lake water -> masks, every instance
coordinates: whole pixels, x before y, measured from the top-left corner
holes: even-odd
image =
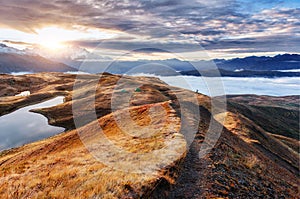
[[[288,70],[278,70],[276,71],[285,72],[300,72],[300,69],[292,69]]]
[[[52,126],[48,124],[47,118],[40,114],[29,112],[29,110],[39,108],[44,108],[54,106],[63,103],[64,97],[60,96],[44,102],[37,104],[25,107],[8,114],[0,117],[0,151],[11,148],[17,147],[22,145],[28,143],[49,137],[64,131],[64,128]]]
[[[22,75],[33,74],[33,72],[13,72],[9,74],[17,76]]]
[[[207,77],[185,76],[159,76],[148,74],[135,74],[135,76],[149,76],[158,77],[170,85],[179,87],[184,88],[195,91],[197,90],[201,93],[205,94],[209,96],[215,96],[227,94],[227,95],[234,94],[249,94],[266,95],[277,96],[296,95],[300,95],[300,77],[291,77],[269,78],[245,77]]]

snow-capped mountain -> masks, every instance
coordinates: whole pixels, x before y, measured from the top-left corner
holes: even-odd
[[[61,50],[50,50],[46,48],[39,46],[37,46],[31,49],[25,49],[24,51],[27,53],[32,54],[36,54],[47,58],[53,60],[72,60],[85,59],[89,54],[89,52],[85,49],[81,48],[77,48],[70,46],[65,47]]]
[[[50,60],[32,52],[28,52],[25,50],[19,50],[15,48],[0,43],[0,73],[24,72],[60,72],[75,71],[76,69],[65,64]]]
[[[61,49],[57,50],[50,50],[41,46],[35,46],[34,48],[30,49],[25,49],[26,53],[35,54],[36,54],[51,60],[63,63],[76,68],[79,68],[82,63],[87,60],[100,63],[99,62],[111,60],[111,58],[102,56],[92,52],[84,48],[79,47],[70,45],[71,46],[65,46]]]
[[[23,50],[21,50],[11,47],[10,47],[4,44],[0,43],[0,53],[7,53],[18,54],[23,55],[27,53]]]

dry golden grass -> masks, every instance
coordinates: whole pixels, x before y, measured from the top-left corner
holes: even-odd
[[[132,154],[146,154],[149,152],[166,148],[164,143],[172,139],[177,146],[172,150],[168,149],[160,151],[168,155],[170,165],[166,165],[159,167],[149,167],[154,168],[151,172],[129,173],[109,167],[97,160],[84,146],[78,136],[75,130],[64,133],[42,141],[26,145],[18,149],[14,150],[0,158],[0,197],[3,198],[129,198],[133,197],[136,198],[149,193],[162,178],[166,179],[171,183],[175,183],[173,178],[176,174],[166,171],[166,166],[176,167],[175,162],[180,161],[185,155],[185,141],[181,136],[177,135],[180,128],[180,120],[176,116],[174,111],[167,102],[160,104],[147,105],[140,107],[134,107],[127,110],[132,116],[133,120],[126,123],[128,124],[137,125],[142,129],[145,126],[154,125],[158,130],[154,136],[143,138],[132,139],[132,137],[119,129],[114,119],[113,113],[81,128],[87,135],[90,141],[92,141],[97,138],[97,134],[95,125],[102,124],[105,135],[115,143],[113,144],[121,147]],[[150,120],[148,116],[149,110],[156,106],[162,106],[166,111],[165,119],[162,115],[157,115]],[[134,162],[145,161],[141,159],[132,159],[127,157],[114,162],[123,166],[133,167]],[[149,159],[146,164],[155,163],[155,160]],[[117,112],[117,114],[124,114],[125,110]],[[144,132],[140,131],[139,136]],[[134,124],[134,121],[139,121]]]

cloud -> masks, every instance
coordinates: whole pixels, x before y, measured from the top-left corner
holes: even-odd
[[[251,0],[192,0],[188,1],[182,0],[133,0],[129,1],[123,0],[118,1],[112,0],[103,0],[99,1],[85,0],[76,0],[72,1],[68,0],[45,1],[33,0],[0,0],[1,5],[0,10],[0,27],[8,27],[27,32],[35,33],[37,29],[47,26],[59,26],[72,29],[78,27],[116,30],[127,33],[129,36],[128,40],[124,39],[112,41],[108,40],[102,47],[109,49],[115,49],[140,48],[143,44],[147,45],[151,52],[156,48],[180,48],[185,52],[199,50],[193,45],[174,42],[177,36],[179,41],[180,33],[190,38],[196,38],[202,46],[208,49],[243,49],[245,52],[249,47],[249,52],[255,48],[259,51],[271,51],[274,49],[289,50],[288,45],[295,51],[299,51],[299,22],[300,8],[279,6],[288,4],[281,0],[277,1],[264,0],[254,4]],[[95,46],[99,44],[98,39],[90,40],[83,40],[73,42],[85,46]],[[164,43],[160,43],[150,39],[156,39],[162,41],[168,41],[168,44]],[[174,37],[174,31],[178,33]],[[137,36],[132,39],[131,35]],[[153,45],[148,45],[153,41]]]
[[[226,32],[221,30],[207,29],[203,29],[203,30],[187,31],[181,31],[181,33],[186,34],[191,34],[196,35],[200,34],[205,36],[210,35],[218,35],[225,34]]]
[[[216,49],[220,50],[221,49],[226,49],[229,53],[231,48],[233,51],[231,52],[239,52],[234,50],[234,49],[238,48],[244,52],[255,52],[253,51],[261,52],[265,51],[266,52],[270,52],[271,47],[273,52],[274,51],[298,52],[300,47],[296,44],[300,44],[300,37],[293,36],[287,35],[277,35],[273,36],[261,36],[253,38],[246,38],[226,39],[222,39],[215,41],[205,41],[207,42],[202,45],[205,49],[211,50]]]
[[[148,40],[144,40],[137,41],[139,40],[133,40],[125,41],[113,39],[109,39],[105,40],[92,40],[72,41],[73,45],[80,46],[84,46],[82,47],[93,49],[95,48],[99,50],[103,49],[106,50],[128,51],[143,52],[150,52],[148,53],[157,52],[190,52],[199,51],[203,50],[200,45],[196,42],[191,40],[190,42],[170,41]]]
[[[4,40],[0,41],[3,43],[4,43],[16,45],[22,45],[31,46],[34,44],[31,43],[20,41]]]

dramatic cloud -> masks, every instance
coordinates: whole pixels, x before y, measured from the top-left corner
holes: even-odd
[[[283,51],[292,52],[299,52],[300,28],[299,18],[300,12],[299,3],[293,1],[289,3],[282,0],[263,0],[259,2],[255,2],[248,0],[192,0],[188,1],[182,0],[122,0],[118,1],[112,0],[71,0],[42,1],[36,0],[0,0],[0,27],[12,28],[26,32],[34,33],[42,27],[57,26],[69,29],[81,29],[97,28],[124,33],[124,35],[101,44],[104,49],[118,49],[139,48],[145,44],[148,52],[157,52],[161,49],[180,49],[184,52],[199,50],[199,46],[192,44],[181,42],[183,37],[195,39],[201,45],[209,50],[226,50],[226,52],[235,52],[237,48],[249,53],[254,51],[261,52]],[[102,41],[97,38],[84,38],[72,43],[86,47],[95,47]]]

